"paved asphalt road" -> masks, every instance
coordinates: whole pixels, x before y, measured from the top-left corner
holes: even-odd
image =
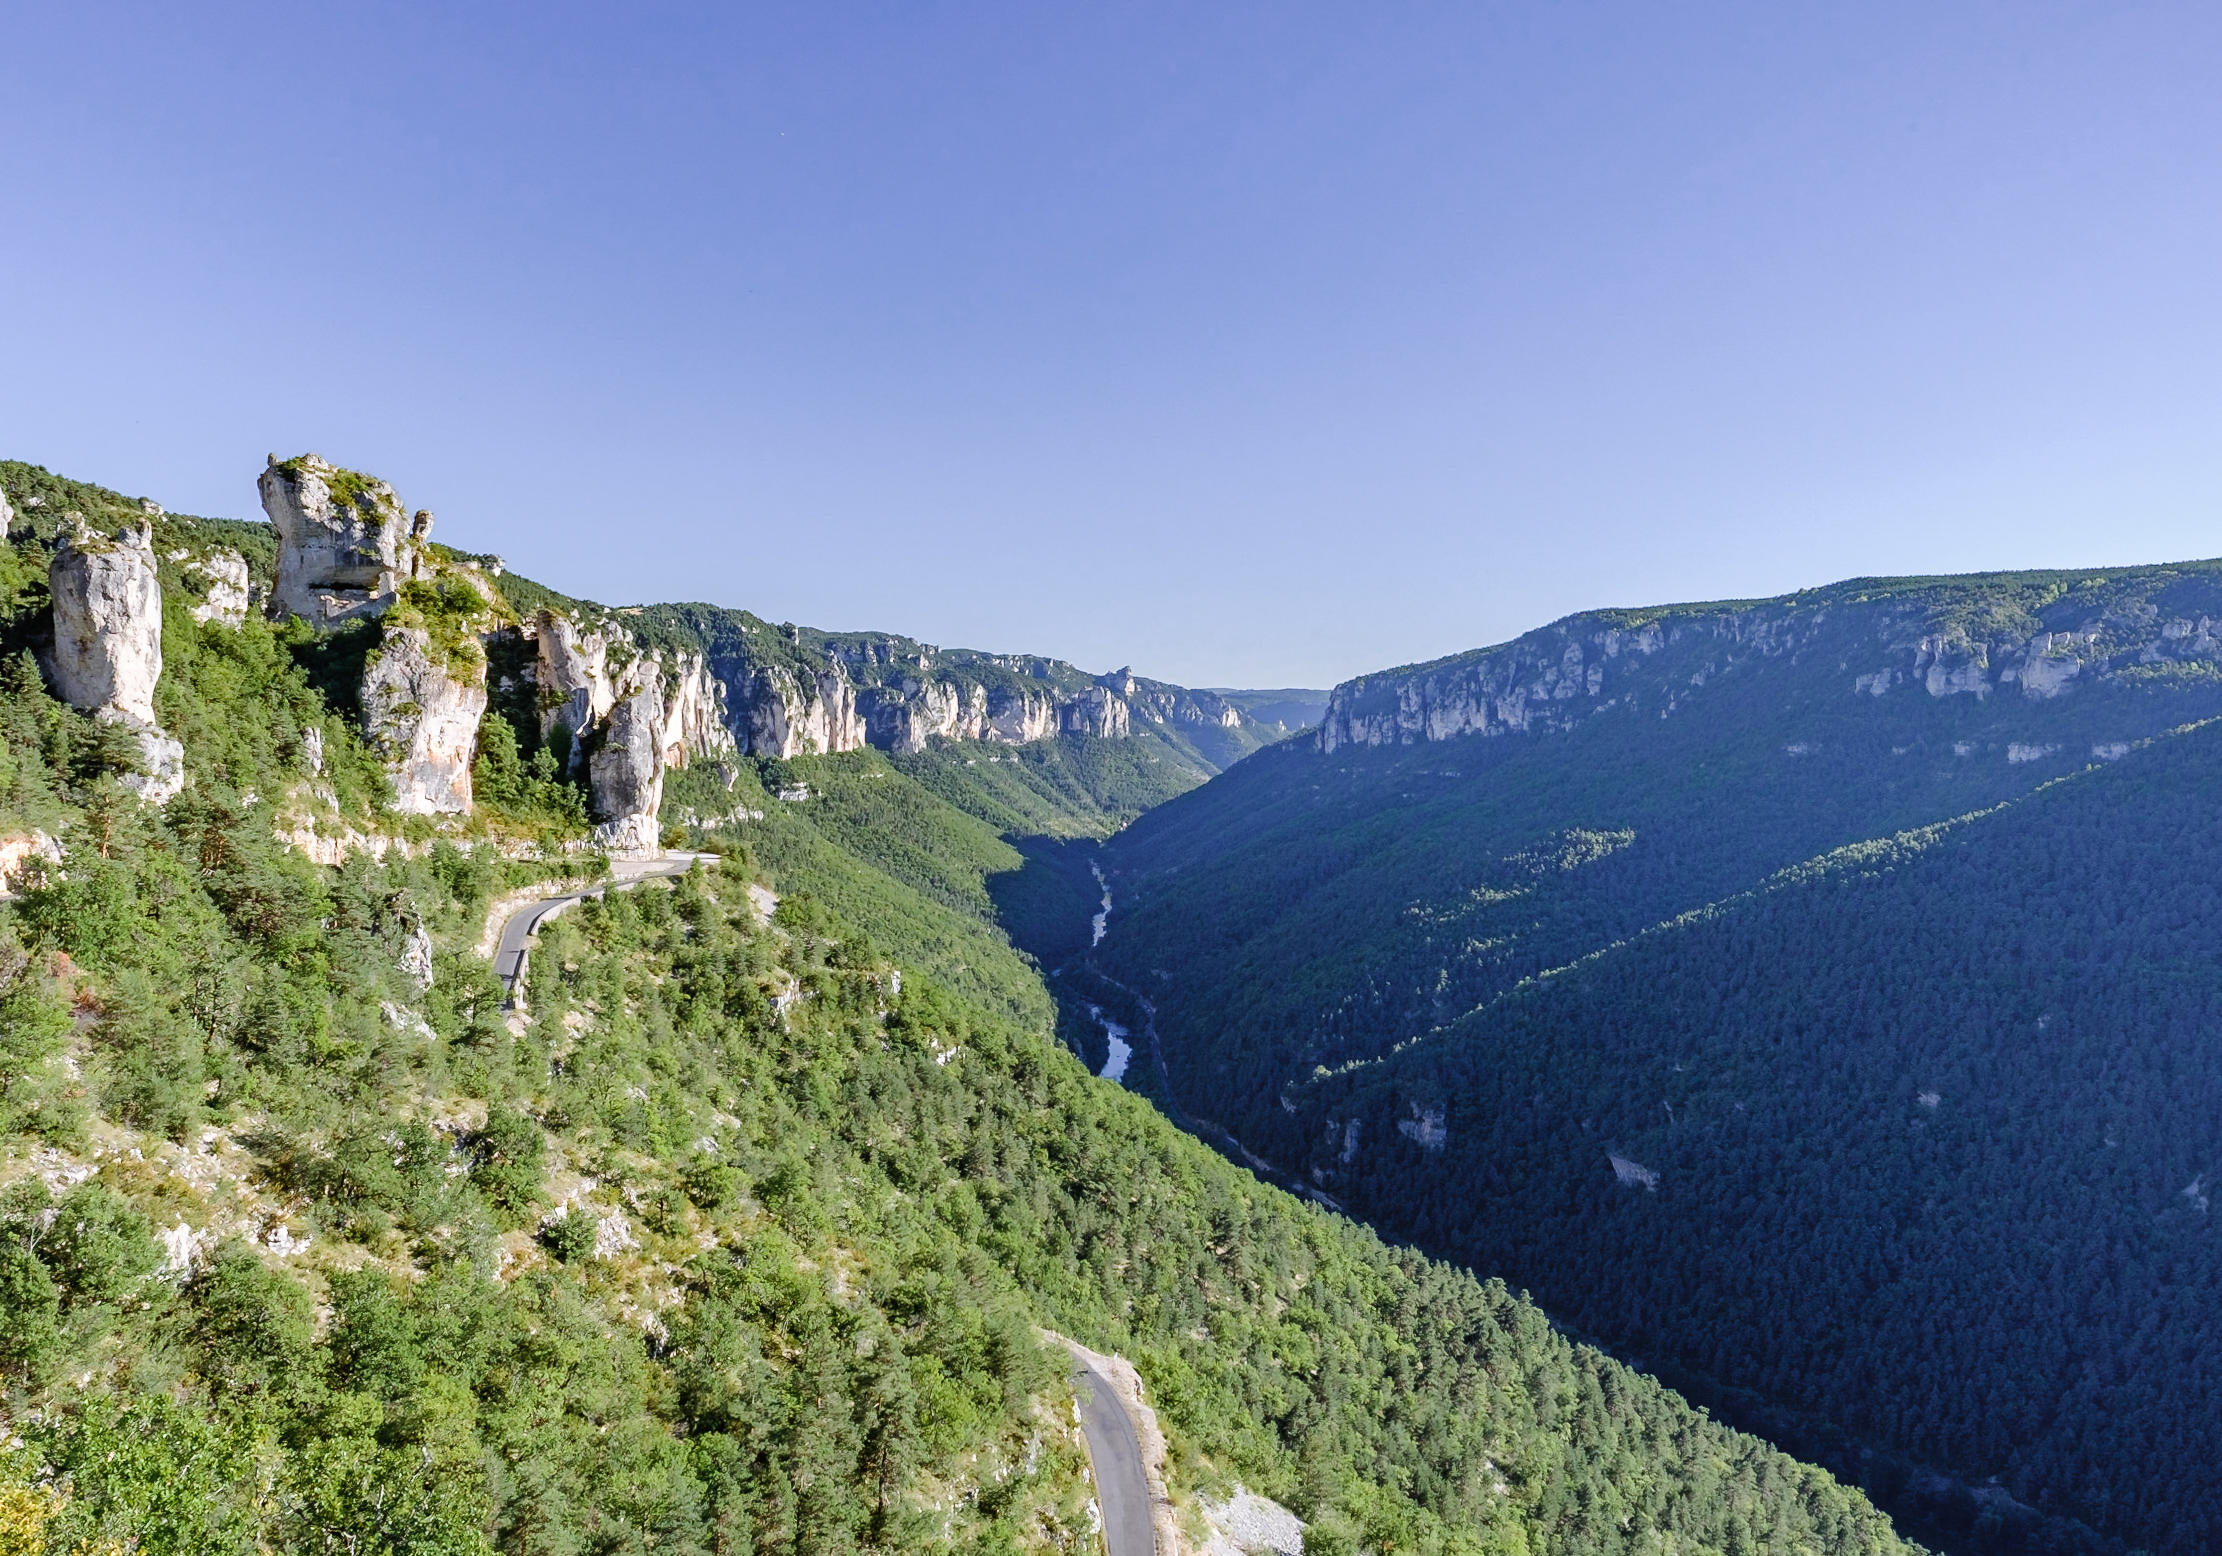
[[[663,855],[653,859],[612,861],[612,879],[604,885],[539,899],[514,909],[504,925],[494,960],[494,970],[512,996],[525,967],[529,941],[543,922],[575,903],[611,888],[624,889],[645,879],[683,875],[699,859],[708,863],[716,856],[680,853]]]
[[[1150,1499],[1135,1431],[1110,1382],[1076,1356],[1073,1375],[1083,1400],[1083,1427],[1092,1464],[1109,1556],[1156,1556]]]

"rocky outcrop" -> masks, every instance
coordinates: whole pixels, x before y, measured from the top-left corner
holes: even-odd
[[[409,814],[452,814],[469,812],[472,801],[471,769],[479,723],[488,702],[483,659],[470,666],[437,652],[427,631],[416,627],[389,627],[384,644],[366,667],[360,692],[366,731],[387,762],[397,809]]]
[[[1240,708],[1213,693],[1138,681],[1125,669],[1112,677],[1103,677],[1101,683],[1128,704],[1134,716],[1158,723],[1212,725],[1229,730],[1239,729],[1245,720]]]
[[[279,558],[271,605],[274,614],[296,616],[322,627],[382,611],[392,605],[399,583],[415,576],[434,521],[429,511],[409,517],[389,483],[333,466],[313,453],[280,464],[273,455],[258,481],[262,504],[279,536]]]
[[[188,557],[183,562],[183,571],[197,575],[205,585],[205,596],[190,612],[193,619],[202,622],[214,621],[235,629],[242,626],[251,602],[252,587],[249,567],[244,557],[235,550],[223,549],[202,557]]]
[[[146,725],[154,723],[153,694],[162,670],[161,635],[162,604],[150,529],[140,524],[123,529],[111,539],[80,532],[63,538],[49,568],[56,628],[52,668],[58,694],[73,706],[85,712],[109,711]]]
[[[801,672],[782,664],[755,665],[738,691],[728,684],[731,727],[740,748],[748,753],[785,759],[806,754],[826,754],[861,749],[866,743],[866,727],[858,709],[856,688],[838,665]]]
[[[531,672],[540,692],[543,740],[567,731],[574,771],[585,768],[599,844],[622,853],[654,852],[659,846],[663,773],[701,760],[721,761],[738,755],[724,687],[700,654],[681,650],[658,655],[645,652],[625,629],[607,621],[591,629],[560,613],[544,609],[535,619],[536,656]]]
[[[1029,691],[998,688],[990,692],[988,698],[987,727],[981,738],[1007,744],[1018,745],[1055,735],[1058,727],[1057,706],[1050,697]]]
[[[1065,732],[1084,734],[1106,739],[1126,738],[1130,732],[1130,709],[1127,702],[1105,687],[1095,686],[1083,691],[1059,709],[1060,728]]]
[[[14,510],[8,499],[4,490],[0,490],[0,541],[6,541],[15,515]]]
[[[2088,695],[2102,686],[2190,689],[2222,683],[2222,567],[2194,563],[2086,574],[1995,575],[1975,580],[1860,580],[1770,601],[1590,613],[1566,618],[1504,645],[1352,680],[1334,689],[1318,737],[1322,750],[1570,729],[1581,720],[1615,707],[1664,719],[1720,676],[1749,676],[1757,664],[1804,665],[1797,697],[1969,699],[2004,717],[1997,697],[2018,688],[2020,705]]]
[[[1334,688],[1320,731],[1321,748],[1330,752],[1344,745],[1387,745],[1442,740],[1471,735],[1519,734],[1550,721],[1557,704],[1598,697],[1613,661],[1652,655],[1665,646],[1665,632],[1655,624],[1632,630],[1609,625],[1584,633],[1577,618],[1499,648],[1401,672],[1359,678]]]
[[[678,653],[665,673],[666,692],[660,727],[663,766],[672,770],[686,767],[698,760],[720,761],[737,755],[737,742],[729,727],[724,684],[711,674],[703,656],[692,653]]]
[[[616,853],[653,853],[660,848],[660,811],[664,772],[663,691],[659,669],[650,660],[638,689],[618,701],[611,711],[599,745],[590,758],[589,770],[598,844]]]
[[[542,740],[550,741],[559,727],[568,733],[573,771],[583,759],[582,738],[602,725],[617,702],[617,689],[609,671],[610,635],[600,630],[585,630],[567,616],[543,609],[535,620],[537,655],[533,674],[540,693]],[[631,649],[629,635],[622,646]]]
[[[927,750],[929,738],[984,739],[990,727],[987,693],[979,685],[940,681],[907,680],[865,688],[858,699],[869,743],[898,754],[914,754]]]
[[[183,788],[183,747],[155,725],[153,695],[162,671],[162,603],[150,528],[142,521],[107,539],[82,531],[64,537],[51,562],[49,580],[53,603],[54,641],[49,667],[58,693],[66,702],[102,721],[124,725],[137,737],[146,771],[121,780],[153,804],[165,803]]]
[[[33,829],[27,833],[0,836],[0,900],[7,900],[14,895],[14,888],[34,859],[56,866],[63,864],[64,854],[57,840],[41,830]]]
[[[1019,745],[1064,731],[1121,739],[1131,732],[1131,711],[1127,702],[1107,687],[1091,687],[1061,702],[1049,695],[1005,687],[987,688],[973,681],[905,679],[862,689],[857,695],[869,743],[900,755],[926,751],[930,738]]]

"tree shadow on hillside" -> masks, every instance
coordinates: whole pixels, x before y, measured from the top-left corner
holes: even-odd
[[[1053,969],[1091,946],[1093,917],[1099,909],[1102,891],[1090,868],[1101,846],[1094,840],[1034,837],[1008,839],[1025,860],[1020,868],[989,876],[985,883],[1000,925],[1016,946],[1033,957],[1045,969]]]

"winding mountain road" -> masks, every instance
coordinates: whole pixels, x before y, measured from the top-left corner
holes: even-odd
[[[1111,1383],[1082,1358],[1075,1355],[1072,1372],[1083,1402],[1082,1425],[1092,1465],[1108,1556],[1157,1556],[1151,1504],[1138,1436]]]
[[[697,862],[712,863],[717,855],[672,852],[651,858],[611,861],[611,878],[603,884],[528,901],[513,910],[504,922],[494,957],[494,969],[514,1004],[529,955],[529,941],[543,923],[578,902],[613,889],[624,890],[644,880],[684,875]]]

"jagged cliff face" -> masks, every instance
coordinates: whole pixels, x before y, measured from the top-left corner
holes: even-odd
[[[866,725],[857,708],[857,689],[838,666],[800,671],[781,663],[749,667],[738,695],[731,702],[733,732],[740,747],[751,754],[787,758],[807,754],[827,754],[861,749],[866,743]]]
[[[655,849],[659,835],[663,771],[736,756],[724,684],[711,674],[704,656],[684,651],[650,655],[623,626],[607,621],[587,626],[559,612],[543,609],[535,619],[536,656],[531,672],[539,690],[543,740],[560,728],[569,732],[572,769],[585,765],[599,842],[623,853]]]
[[[183,785],[182,746],[156,726],[152,697],[162,672],[162,601],[150,528],[143,523],[125,528],[111,539],[81,532],[65,539],[51,560],[49,578],[54,614],[54,643],[49,667],[58,693],[71,705],[102,720],[123,724],[138,737],[147,772],[122,780],[152,803],[166,803]]]
[[[1127,738],[1131,729],[1131,710],[1128,703],[1108,689],[1100,686],[1087,689],[1059,708],[1060,726],[1064,731],[1109,739]]]
[[[600,744],[590,759],[589,767],[597,825],[595,841],[614,852],[635,854],[656,852],[660,845],[660,812],[665,764],[664,700],[660,669],[650,660],[636,689],[613,706]]]
[[[1216,771],[1274,737],[1217,695],[1135,677],[1128,669],[1097,677],[1055,658],[945,649],[892,634],[820,632],[788,625],[776,627],[744,612],[700,605],[646,607],[656,629],[701,644],[711,675],[726,687],[729,725],[742,752],[773,757],[848,750],[867,744],[898,754],[916,754],[936,740],[1020,744],[1068,733],[1118,739],[1147,735],[1170,747],[1169,756],[1200,775]]]
[[[1498,647],[1348,681],[1334,689],[1318,738],[1322,750],[1569,730],[1593,716],[1617,709],[1665,719],[1716,678],[1775,664],[1826,697],[1845,701],[1912,695],[1930,700],[2012,698],[2039,705],[2102,685],[2178,684],[2222,674],[2222,582],[2193,568],[2142,569],[2114,576],[2011,575],[1976,609],[1963,605],[1969,584],[1946,619],[1919,589],[1854,584],[1758,604],[1576,615]]]
[[[413,627],[389,627],[384,645],[366,667],[360,691],[366,729],[386,759],[393,785],[395,809],[411,814],[466,814],[472,806],[471,767],[487,698],[483,658],[472,664],[438,652],[426,630]]]
[[[424,511],[410,519],[389,483],[335,467],[314,453],[281,463],[273,457],[259,479],[260,500],[280,539],[278,572],[273,591],[272,610],[324,626],[383,611],[392,604],[399,583],[417,574],[418,554],[429,539],[434,516]]]
[[[541,736],[545,742],[560,727],[572,735],[571,762],[574,770],[582,757],[578,739],[601,725],[617,702],[617,688],[609,673],[610,638],[602,631],[585,629],[568,617],[545,609],[535,619],[537,658],[534,674],[541,694]]]
[[[667,689],[662,714],[660,737],[663,765],[671,770],[687,767],[697,760],[719,760],[737,755],[737,740],[729,727],[724,684],[711,674],[703,655],[692,653],[676,654],[666,674]]]

